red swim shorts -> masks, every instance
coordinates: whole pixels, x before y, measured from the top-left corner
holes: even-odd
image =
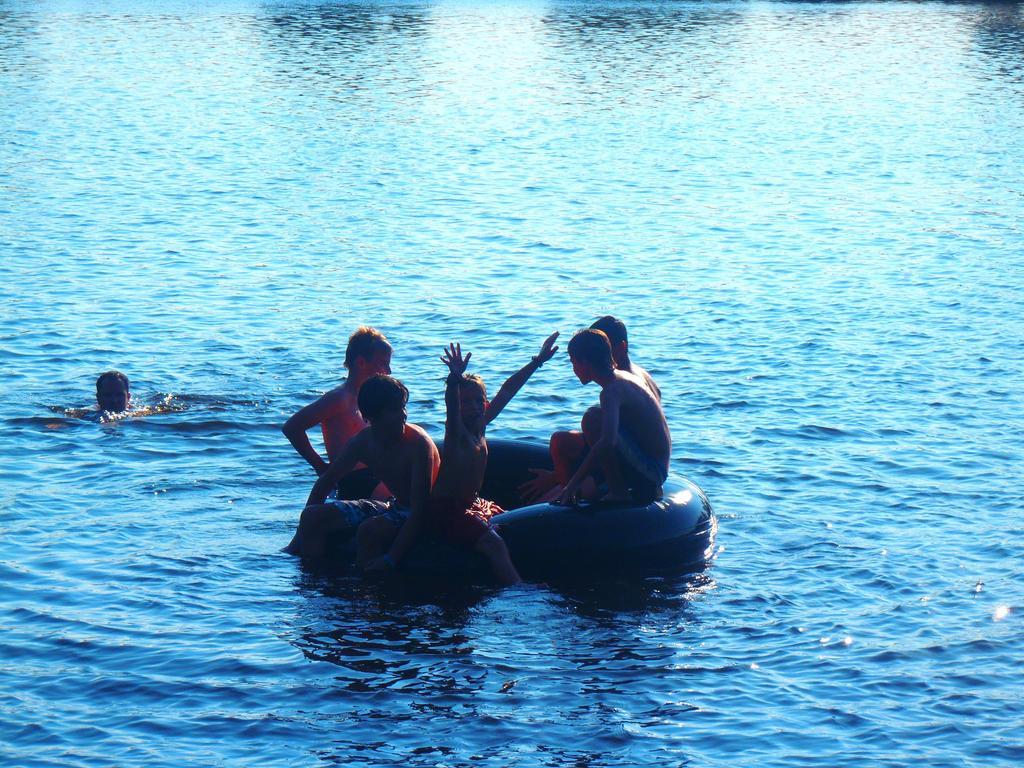
[[[453,544],[467,548],[472,548],[481,536],[491,529],[490,518],[505,511],[493,502],[477,497],[470,501],[448,497],[430,498],[427,506],[428,518],[431,529]]]

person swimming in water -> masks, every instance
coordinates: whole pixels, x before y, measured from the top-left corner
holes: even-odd
[[[123,413],[129,409],[131,397],[129,378],[123,373],[116,370],[110,370],[101,374],[96,381],[96,397],[99,410],[113,414]]]

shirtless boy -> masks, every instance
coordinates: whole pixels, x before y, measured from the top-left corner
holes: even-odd
[[[551,471],[532,469],[535,477],[519,488],[525,500],[539,500],[553,498],[567,482],[600,435],[601,409],[596,406],[585,412],[579,431],[557,431],[550,437],[549,448],[555,470]],[[606,315],[597,319],[589,328],[604,332],[609,340],[616,369],[635,374],[643,380],[660,403],[661,399],[660,389],[647,371],[632,361],[629,356],[627,329],[623,321],[611,315]],[[597,486],[593,477],[580,488],[585,499],[594,497]]]
[[[451,344],[440,359],[449,369],[445,393],[446,413],[444,455],[437,481],[431,493],[426,515],[421,524],[411,516],[389,553],[390,564],[397,562],[421,526],[456,545],[482,553],[489,561],[495,575],[502,585],[519,584],[521,578],[512,562],[506,545],[488,520],[503,510],[478,496],[487,466],[488,450],[485,429],[500,413],[537,369],[554,355],[557,332],[546,338],[538,355],[505,382],[492,401],[488,402],[484,382],[479,376],[465,374],[472,353],[463,357],[460,344]]]
[[[628,339],[626,327],[623,321],[610,315],[604,315],[591,324],[590,328],[604,332],[609,339],[616,368],[627,373],[632,373],[640,377],[646,384],[660,403],[661,400],[661,392],[654,380],[647,371],[632,361],[629,356]]]
[[[299,454],[311,465],[318,475],[322,475],[330,462],[337,457],[350,439],[366,427],[366,422],[358,407],[357,398],[361,386],[371,376],[390,373],[392,349],[385,336],[374,328],[364,326],[357,329],[349,339],[344,362],[349,375],[343,385],[330,391],[311,404],[301,409],[285,422],[281,430]],[[341,477],[338,491],[341,498],[370,498],[379,481],[364,466]],[[327,456],[326,461],[312,445],[306,431],[320,424]]]
[[[407,422],[408,390],[401,382],[387,375],[378,375],[368,379],[359,390],[357,402],[359,411],[368,419],[369,425],[352,438],[316,481],[309,496],[294,538],[284,551],[314,560],[323,557],[331,535],[340,531],[357,529],[357,564],[363,565],[373,553],[366,549],[381,538],[380,524],[389,527],[392,536],[410,518],[420,519],[439,469],[440,459],[436,446],[423,429]],[[394,498],[387,502],[366,499],[326,501],[327,496],[341,478],[359,464],[363,464],[393,492]],[[371,519],[376,525],[360,526],[363,522]]]
[[[121,413],[129,409],[130,401],[130,386],[128,377],[120,371],[112,370],[100,375],[96,381],[96,395],[98,408],[102,411],[113,413]]]
[[[603,470],[609,489],[606,499],[646,502],[661,497],[661,488],[667,477],[671,448],[671,436],[660,403],[643,378],[636,374],[616,369],[609,340],[601,330],[587,329],[576,332],[568,346],[568,351],[575,373],[582,384],[597,382],[601,388],[600,402],[601,416],[600,435],[556,500],[560,504],[574,503],[583,480],[599,467]]]

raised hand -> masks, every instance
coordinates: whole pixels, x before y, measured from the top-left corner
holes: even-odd
[[[534,358],[538,364],[543,364],[552,358],[554,353],[558,351],[558,347],[553,345],[559,335],[559,331],[556,331],[545,340],[542,346],[540,353]]]
[[[472,353],[467,353],[464,359],[461,350],[461,344],[454,343],[450,343],[448,348],[445,350],[440,359],[449,369],[453,375],[460,376],[464,373],[468,365]]]

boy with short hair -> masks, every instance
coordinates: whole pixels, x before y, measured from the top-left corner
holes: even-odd
[[[601,330],[587,329],[577,332],[567,347],[574,371],[583,385],[593,381],[601,386],[601,417],[600,436],[563,489],[555,503],[572,504],[582,483],[599,465],[610,488],[606,499],[646,502],[659,498],[667,475],[671,450],[671,435],[659,401],[640,375],[616,369],[609,339]]]
[[[632,362],[629,356],[627,329],[623,321],[611,315],[606,315],[597,319],[590,325],[591,329],[603,331],[608,338],[616,367],[620,370],[635,374],[641,378],[651,390],[659,402],[661,401],[661,393],[659,388],[647,371],[638,365]]]
[[[407,388],[398,380],[386,375],[377,375],[366,380],[359,391],[357,403],[359,410],[370,424],[351,439],[314,484],[300,519],[298,530],[285,551],[312,559],[323,558],[331,534],[357,528],[357,564],[362,565],[373,552],[367,551],[372,542],[382,538],[381,526],[389,528],[391,536],[411,517],[420,520],[440,464],[437,448],[423,429],[406,421]],[[361,462],[393,492],[394,498],[386,502],[367,499],[326,501],[327,496],[339,480]],[[360,526],[371,518],[377,525]]]
[[[381,332],[369,326],[360,326],[349,338],[344,363],[349,375],[344,384],[328,392],[311,404],[302,408],[285,422],[281,430],[299,454],[311,465],[318,475],[322,475],[330,462],[339,455],[348,441],[368,425],[358,407],[358,394],[363,383],[372,376],[380,374],[390,375],[392,346]],[[339,480],[338,494],[343,498],[370,498],[380,481],[364,467],[359,467]],[[327,458],[326,462],[312,445],[306,433],[317,424],[321,427]]]
[[[115,370],[103,372],[96,380],[96,395],[98,407],[101,411],[113,413],[121,413],[128,410],[130,403],[130,385],[128,377],[122,372]]]
[[[492,401],[488,402],[484,382],[479,376],[465,374],[472,353],[462,356],[461,345],[451,343],[440,359],[449,369],[445,392],[446,413],[444,454],[437,480],[433,488],[422,525],[453,544],[485,554],[500,584],[511,585],[522,581],[504,542],[488,521],[502,510],[495,503],[479,498],[487,465],[488,449],[485,433],[487,425],[493,421],[538,368],[558,351],[554,344],[558,336],[557,331],[546,339],[538,355],[505,382]],[[411,516],[387,556],[387,564],[392,565],[400,559],[419,530],[419,522]]]
[[[524,500],[533,501],[555,499],[595,443],[600,433],[601,412],[599,406],[594,406],[585,413],[579,431],[557,431],[550,437],[549,448],[554,470],[531,469],[535,477],[519,486]],[[602,331],[608,337],[615,366],[619,370],[635,374],[642,379],[660,403],[661,391],[649,373],[630,359],[629,354],[627,328],[622,320],[610,315],[604,315],[590,325],[591,329]],[[593,498],[597,492],[597,478],[592,478],[580,488],[584,498]]]

